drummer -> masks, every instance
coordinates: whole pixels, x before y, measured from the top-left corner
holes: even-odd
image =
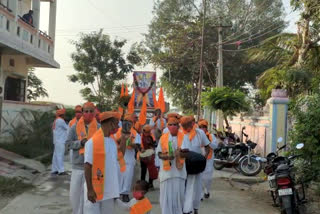
[[[142,133],[141,140],[142,138],[141,147],[140,161],[141,169],[141,180],[145,180],[146,176],[147,169],[148,169],[149,177],[149,188],[154,188],[153,184],[153,180],[157,179],[158,175],[158,171],[155,165],[155,156],[154,152],[156,144],[155,139],[155,138],[151,132],[153,128],[149,125],[145,125],[143,128]],[[146,154],[147,156],[144,155]]]
[[[183,143],[180,149],[187,149],[194,152],[201,154],[202,152],[202,145],[205,149],[206,158],[209,153],[209,146],[210,142],[205,134],[201,129],[195,128],[194,119],[192,116],[185,116],[181,118],[180,122],[183,128],[185,135]],[[188,175],[186,185],[185,199],[183,209],[183,213],[190,213],[194,211],[194,214],[198,214],[198,209],[199,211],[202,189],[201,174],[194,175]]]
[[[124,157],[126,167],[125,171],[120,173],[120,194],[122,201],[126,202],[130,202],[129,195],[130,191],[134,174],[135,162],[136,164],[135,155],[135,150],[141,143],[141,137],[133,127],[134,119],[134,115],[130,114],[126,114],[124,117],[124,121],[128,121],[130,124],[131,128],[130,130],[131,138],[130,142],[127,143],[126,151]],[[122,128],[119,128],[118,132],[115,134],[115,138],[118,142],[121,137]]]
[[[200,129],[203,130],[207,137],[210,142],[209,147],[210,145],[210,150],[208,155],[207,158],[207,162],[205,170],[201,174],[202,184],[204,196],[204,198],[208,199],[210,196],[210,192],[213,176],[213,171],[214,153],[214,149],[217,148],[217,140],[214,134],[209,133],[208,130],[208,122],[205,120],[203,119],[198,122],[198,124]]]
[[[183,142],[184,137],[183,133],[179,131],[179,120],[175,117],[168,117],[168,121],[167,128],[169,129],[169,133],[163,134],[158,145],[156,152],[160,159],[160,170],[159,174],[160,182],[160,203],[162,214],[183,214],[183,208],[185,189],[185,182],[187,177],[186,168],[184,163],[185,161],[183,157],[184,156],[180,149]]]

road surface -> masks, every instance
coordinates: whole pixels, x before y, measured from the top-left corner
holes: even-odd
[[[271,206],[271,200],[266,192],[262,191],[252,191],[252,189],[257,189],[244,184],[236,183],[218,177],[224,172],[220,172],[215,175],[212,190],[212,196],[210,199],[206,200],[201,203],[200,214],[207,214],[211,213],[218,214],[275,214],[280,212]],[[39,184],[35,189],[24,193],[13,200],[2,210],[0,212],[2,214],[70,214],[71,210],[69,202],[69,194],[70,176],[54,177],[50,177],[49,172],[40,179]],[[147,196],[153,204],[153,214],[161,214],[159,202],[159,185],[156,181],[155,185],[156,187],[155,191],[149,192]],[[118,214],[123,214],[125,213],[117,211]],[[137,166],[137,174],[139,173],[139,169]]]

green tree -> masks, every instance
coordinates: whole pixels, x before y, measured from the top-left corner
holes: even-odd
[[[105,110],[111,108],[118,93],[118,89],[119,81],[123,80],[127,74],[133,70],[134,66],[140,63],[140,58],[135,52],[131,51],[128,54],[125,59],[123,49],[126,42],[125,40],[117,40],[111,41],[110,37],[101,31],[97,32],[93,32],[88,34],[82,34],[80,40],[73,42],[77,50],[71,55],[73,61],[73,65],[77,73],[69,76],[70,81],[74,82],[78,82],[84,86],[85,86],[80,92],[83,97],[87,100],[97,103],[98,107]]]
[[[320,81],[319,79],[320,63],[320,48],[319,44],[320,38],[320,30],[319,26],[320,16],[320,2],[317,0],[304,0],[296,1],[292,0],[291,3],[295,10],[300,11],[300,19],[297,25],[297,33],[282,33],[269,38],[262,42],[260,46],[249,51],[249,57],[251,62],[263,62],[267,61],[275,63],[274,65],[263,73],[258,80],[257,84],[261,91],[262,96],[266,99],[270,97],[272,88],[279,86],[288,90],[289,96],[293,98],[302,93],[306,93],[311,90],[318,90]]]
[[[27,94],[27,99],[31,101],[34,101],[41,97],[48,97],[48,94],[46,89],[44,88],[42,80],[41,80],[33,73],[34,69],[30,69],[28,73],[28,77]]]
[[[150,25],[144,41],[139,50],[144,56],[145,62],[154,64],[157,67],[164,71],[161,82],[167,93],[175,102],[174,104],[180,107],[186,112],[195,112],[198,99],[199,67],[200,61],[201,30],[203,13],[203,5],[195,0],[164,0],[156,2],[153,13],[154,17]],[[216,79],[217,48],[218,36],[217,32],[218,18],[219,16],[223,17],[223,24],[232,24],[232,28],[228,29],[224,29],[224,62],[224,81],[225,85],[235,88],[239,88],[247,82],[251,83],[255,83],[256,77],[269,67],[273,65],[268,62],[252,63],[247,63],[246,51],[241,50],[255,45],[272,35],[279,33],[284,28],[282,1],[278,0],[249,1],[245,0],[213,0],[207,2],[207,14],[205,22],[204,53],[204,87],[214,87]],[[238,42],[242,43],[239,47]]]
[[[215,88],[209,91],[204,93],[203,98],[203,105],[207,106],[213,110],[221,110],[223,113],[224,118],[227,126],[229,126],[228,122],[227,117],[234,116],[239,113],[244,112],[246,112],[250,110],[250,104],[246,97],[246,95],[242,92],[241,91],[232,89],[228,87],[223,87],[221,88]]]
[[[295,118],[295,122],[293,128],[290,132],[290,138],[292,142],[292,147],[299,143],[304,143],[305,147],[300,150],[294,152],[302,155],[303,163],[300,170],[302,172],[303,178],[306,181],[316,180],[320,181],[320,126],[319,122],[320,118],[320,94],[313,94],[315,95],[303,96],[299,96],[295,103],[292,107],[291,112]]]

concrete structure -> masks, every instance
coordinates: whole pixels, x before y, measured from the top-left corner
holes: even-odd
[[[248,134],[250,139],[258,144],[256,151],[257,152],[265,156],[272,151],[275,151],[277,147],[277,139],[282,136],[283,140],[281,145],[285,144],[287,140],[288,126],[288,106],[289,100],[287,94],[285,90],[278,89],[274,89],[272,92],[271,98],[267,101],[267,105],[265,106],[265,110],[262,115],[256,116],[250,116],[242,117],[240,116],[232,118],[229,122],[232,128],[233,132],[241,136],[242,127],[246,127],[245,133]]]
[[[271,137],[269,143],[270,146],[271,144],[271,151],[276,151],[277,147],[277,139],[281,137],[283,140],[280,146],[284,144],[286,144],[287,138],[287,124],[288,110],[288,106],[289,100],[287,96],[287,92],[284,90],[278,89],[274,89],[273,88],[271,97],[268,101],[269,106],[270,104],[270,127]]]
[[[36,67],[59,68],[60,66],[54,59],[55,36],[56,22],[56,14],[57,0],[0,0],[0,109],[0,113],[9,109],[22,109],[22,107],[27,100],[27,87],[28,69]],[[40,17],[40,6],[42,2],[50,2],[49,27],[49,35],[39,29]],[[29,23],[21,17],[33,9],[33,23]],[[0,123],[12,123],[6,119]],[[15,118],[15,116],[10,116],[11,120]],[[15,102],[6,102],[10,100]],[[31,106],[26,105],[28,109]]]
[[[258,154],[265,156],[270,152],[270,147],[268,144],[270,137],[270,124],[269,117],[267,116],[250,116],[246,117],[234,117],[231,121],[230,119],[229,123],[232,128],[233,132],[234,132],[239,136],[241,136],[241,132],[243,127],[245,126],[246,128],[244,132],[249,135],[249,139],[258,144],[255,150]]]

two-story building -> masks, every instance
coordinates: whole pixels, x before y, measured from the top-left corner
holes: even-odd
[[[8,128],[14,128],[14,124],[18,117],[20,109],[28,109],[39,110],[47,107],[39,105],[33,105],[28,103],[27,96],[27,84],[28,70],[31,68],[41,67],[52,68],[59,68],[60,66],[54,59],[57,0],[0,0],[0,106],[1,130]],[[40,17],[40,7],[42,3],[50,4],[49,14],[48,33],[44,32],[39,29]],[[23,15],[28,13],[31,9],[33,12],[31,20],[24,19]]]

